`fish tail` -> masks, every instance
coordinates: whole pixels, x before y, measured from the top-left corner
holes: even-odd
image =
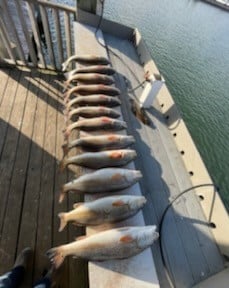
[[[67,65],[67,61],[66,61],[64,62],[63,62],[61,66],[62,68],[63,73],[65,70],[66,72]]]
[[[67,154],[69,150],[68,145],[67,143],[66,143],[62,145],[63,152],[63,156],[64,158]]]
[[[46,252],[46,254],[49,258],[51,262],[54,266],[56,269],[60,267],[60,266],[63,262],[65,258],[65,256],[62,251],[61,246],[53,248],[52,248]]]
[[[67,224],[66,217],[65,218],[65,213],[59,213],[58,216],[60,219],[60,223],[59,232],[60,232],[64,229]]]
[[[64,85],[67,89],[69,82],[68,80],[67,80],[65,82],[64,80]]]
[[[69,118],[69,109],[65,109],[63,110],[64,118],[65,122],[68,122]]]
[[[59,198],[59,203],[62,203],[65,197],[65,193],[64,184],[61,189],[60,195]]]
[[[67,162],[67,161],[64,157],[60,162],[59,167],[59,171],[61,171],[61,172],[65,169]]]
[[[64,140],[68,140],[69,136],[71,131],[69,129],[65,129],[64,131],[63,129],[64,136]]]

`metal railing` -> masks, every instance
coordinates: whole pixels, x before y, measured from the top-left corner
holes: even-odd
[[[15,0],[10,2],[15,6],[11,7],[9,5],[9,1],[5,0],[1,0],[0,19],[0,37],[2,48],[6,51],[4,55],[0,57],[0,61],[3,62],[16,65],[22,65],[59,70],[62,62],[73,54],[74,45],[73,44],[73,29],[72,25],[76,12],[76,8],[42,0]],[[26,9],[21,8],[26,6]]]

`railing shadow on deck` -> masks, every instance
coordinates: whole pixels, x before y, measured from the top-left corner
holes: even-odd
[[[0,127],[7,126],[7,130],[1,155],[0,164],[0,229],[0,275],[10,270],[12,267],[17,254],[25,247],[30,246],[33,250],[33,255],[22,287],[31,288],[32,284],[42,276],[42,272],[50,266],[50,265],[45,253],[51,247],[67,243],[74,240],[74,237],[81,234],[81,229],[76,229],[71,225],[62,233],[58,233],[59,221],[57,215],[60,212],[71,210],[73,203],[80,200],[73,195],[69,195],[68,199],[61,205],[58,204],[58,196],[60,187],[66,180],[66,174],[59,174],[58,169],[58,162],[61,158],[60,154],[56,150],[55,143],[51,143],[56,154],[52,155],[43,147],[39,145],[34,141],[33,137],[29,138],[10,124],[1,119],[0,122]],[[85,263],[81,261],[67,260],[59,272],[60,287],[88,287],[87,273]],[[55,107],[60,106],[59,103],[53,102]],[[77,274],[78,282],[72,280],[76,279],[75,274]],[[44,96],[48,92],[41,92]],[[33,121],[33,119],[26,119],[26,121]],[[61,133],[61,131],[56,131],[56,133]],[[72,178],[73,174],[68,176]]]
[[[9,77],[18,82],[17,72],[22,74],[19,76],[24,78],[24,81],[22,81],[22,85],[27,89],[33,93],[38,88],[38,93],[36,94],[41,100],[46,102],[55,109],[62,114],[63,110],[63,98],[57,92],[58,90],[63,91],[64,88],[63,83],[63,78],[62,74],[58,74],[47,70],[33,68],[29,69],[24,69],[16,66],[9,69],[15,73],[9,73]],[[50,83],[52,83],[53,87],[51,91],[52,97],[48,92],[50,88]],[[31,80],[30,77],[32,72],[34,73],[34,76]]]

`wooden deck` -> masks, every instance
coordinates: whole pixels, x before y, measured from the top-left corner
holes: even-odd
[[[32,283],[40,277],[44,269],[49,267],[49,262],[45,255],[46,250],[53,246],[69,242],[82,233],[81,229],[70,226],[62,233],[58,233],[59,221],[56,215],[62,211],[70,210],[74,201],[79,201],[75,195],[69,195],[67,200],[60,206],[57,201],[60,185],[65,182],[67,178],[72,176],[58,172],[58,162],[62,156],[61,145],[63,141],[62,132],[64,125],[62,110],[61,87],[58,76],[47,72],[34,70],[23,70],[15,69],[0,69],[0,115],[1,119],[0,128],[0,237],[0,275],[11,268],[18,253],[26,246],[32,247],[34,251],[32,260],[23,287],[31,287]],[[191,186],[190,176],[185,167],[172,135],[168,129],[164,118],[156,101],[153,107],[147,111],[148,125],[144,124],[135,117],[131,110],[128,94],[134,96],[126,90],[139,84],[133,75],[120,59],[110,53],[113,66],[119,73],[116,77],[116,86],[122,90],[122,111],[124,118],[128,123],[128,134],[132,134],[136,140],[135,148],[139,156],[135,164],[142,172],[144,177],[140,184],[142,191],[148,200],[143,212],[146,224],[154,224],[158,225],[164,210],[170,199],[185,189]],[[167,216],[162,234],[167,264],[177,288],[190,287],[202,280],[224,269],[223,259],[214,240],[197,198],[194,193],[189,193],[177,201]],[[104,38],[109,47],[119,55],[128,65],[141,82],[144,72],[134,47],[131,42],[105,34]],[[61,268],[60,287],[88,287],[87,264],[69,258]],[[158,277],[161,287],[170,287],[166,279],[158,244],[152,247]],[[136,98],[140,95],[142,88],[134,90]]]
[[[44,269],[49,268],[49,262],[45,255],[46,250],[51,247],[72,241],[76,236],[82,234],[82,229],[71,227],[60,233],[58,231],[59,222],[57,214],[62,211],[70,210],[74,201],[79,201],[76,196],[70,195],[67,201],[60,205],[57,200],[60,186],[66,181],[67,175],[58,171],[58,162],[62,156],[61,144],[63,140],[62,131],[64,123],[62,112],[61,88],[58,75],[49,74],[49,72],[33,70],[31,71],[15,68],[11,69],[0,69],[0,115],[1,119],[0,126],[0,226],[0,275],[8,271],[12,267],[17,254],[25,247],[30,246],[34,252],[23,287],[32,287],[32,283],[40,278]],[[60,270],[60,287],[87,287],[87,265],[81,261],[69,259]]]

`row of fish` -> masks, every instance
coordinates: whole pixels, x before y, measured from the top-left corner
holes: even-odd
[[[96,170],[69,181],[62,186],[59,201],[62,202],[68,192],[97,194],[102,193],[110,193],[110,196],[100,198],[90,202],[74,204],[72,211],[59,213],[60,223],[59,231],[63,230],[69,221],[79,226],[98,225],[105,223],[112,223],[124,220],[136,214],[146,203],[145,197],[128,195],[114,195],[113,192],[122,190],[135,184],[142,176],[140,171],[128,169],[123,167],[136,158],[136,152],[128,147],[134,143],[134,137],[114,133],[127,128],[126,122],[118,119],[121,115],[115,108],[121,104],[119,98],[120,90],[110,85],[114,84],[113,76],[116,71],[109,66],[109,61],[104,57],[88,55],[80,56],[76,55],[69,58],[62,66],[66,78],[64,100],[65,108],[64,112],[66,127],[64,131],[63,159],[60,164],[60,171],[71,165],[75,165]],[[66,256],[71,255],[78,258],[100,261],[111,259],[122,259],[135,255],[151,245],[158,237],[155,226],[148,226],[144,227],[124,227],[100,232],[88,237],[84,236],[71,243],[50,249],[47,254],[56,268],[60,266]],[[88,135],[71,141],[71,132],[75,129],[82,131],[98,131],[97,135]],[[83,153],[71,157],[67,157],[68,152],[75,147],[80,147]],[[78,64],[76,69],[66,72],[72,61]]]

